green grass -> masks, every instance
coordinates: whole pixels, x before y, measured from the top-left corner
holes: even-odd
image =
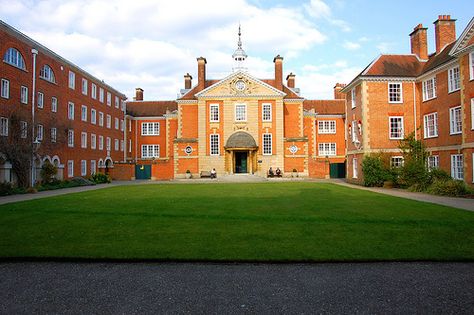
[[[293,183],[226,184],[167,184],[122,186],[0,206],[0,257],[30,257],[132,259],[253,261],[350,261],[405,260],[474,260],[474,213],[436,205],[367,192],[331,184],[299,182]]]

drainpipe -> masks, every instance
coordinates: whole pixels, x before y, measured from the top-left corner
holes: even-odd
[[[417,140],[417,118],[416,101],[416,88],[414,80],[412,83],[413,91],[414,115],[414,130],[415,140]]]
[[[31,126],[32,134],[32,147],[31,172],[31,187],[34,187],[36,176],[36,172],[34,160],[35,159],[34,152],[34,147],[36,143],[35,138],[35,105],[36,83],[36,59],[38,52],[35,48],[31,50],[33,58],[32,85],[32,105],[31,103],[32,109],[31,107],[32,115],[32,128]]]

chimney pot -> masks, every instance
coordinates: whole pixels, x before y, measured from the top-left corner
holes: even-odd
[[[451,19],[451,15],[439,15],[437,20],[434,22],[435,26],[435,32],[436,52],[437,54],[443,50],[446,46],[450,44],[456,40],[455,19]]]
[[[290,88],[295,88],[295,76],[294,74],[290,72],[290,74],[288,74],[286,78],[287,82],[287,86]]]
[[[191,89],[192,85],[192,76],[188,73],[187,72],[184,76],[185,84],[185,89],[187,89],[187,90]]]

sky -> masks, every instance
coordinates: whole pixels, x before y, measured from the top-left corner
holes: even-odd
[[[348,83],[373,60],[383,53],[394,54],[410,54],[409,34],[418,23],[428,27],[428,52],[435,50],[433,23],[440,14],[449,14],[456,20],[456,31],[458,37],[474,15],[471,0],[408,0],[390,1],[368,0],[272,0],[234,0],[230,1],[208,0],[115,0],[0,0],[0,19],[9,24],[123,93],[131,100],[137,87],[144,89],[144,100],[173,100],[184,86],[183,74],[190,73],[193,77],[193,85],[197,83],[197,57],[204,56],[207,60],[207,78],[212,79],[224,78],[232,72],[233,63],[232,54],[237,47],[239,22],[241,26],[243,48],[247,54],[246,66],[251,75],[263,79],[274,78],[273,58],[278,54],[284,58],[283,68],[284,80],[289,72],[296,74],[296,87],[301,88],[301,96],[307,99],[333,99],[333,86],[338,83]]]

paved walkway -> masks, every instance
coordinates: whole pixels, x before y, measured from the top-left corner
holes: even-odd
[[[147,180],[125,181],[115,181],[110,184],[101,184],[93,186],[88,186],[69,188],[49,191],[39,192],[35,194],[26,194],[0,197],[0,205],[21,201],[30,200],[79,192],[101,189],[115,186],[145,184],[188,184],[192,183],[196,184],[201,183],[238,183],[261,182],[288,182],[299,181],[322,182],[332,183],[356,189],[360,189],[393,196],[437,204],[443,205],[466,210],[474,211],[474,199],[461,198],[438,196],[422,193],[416,193],[398,189],[371,188],[347,183],[341,179],[316,180],[318,179],[286,178],[275,178],[269,179],[260,177],[253,175],[233,175],[231,176],[220,176],[216,179],[179,179],[168,181],[153,181]]]
[[[474,263],[430,263],[424,262],[402,263],[332,263],[310,264],[259,264],[175,263],[70,263],[48,262],[22,262],[18,263],[0,263],[0,314],[233,314],[472,314],[474,307]]]

